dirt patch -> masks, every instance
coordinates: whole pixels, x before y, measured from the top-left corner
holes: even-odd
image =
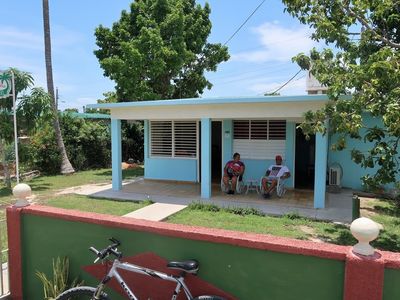
[[[308,235],[307,240],[320,243],[324,243],[325,241],[322,239],[318,238],[315,232],[314,228],[313,228],[309,226],[303,225],[299,225],[298,227],[300,230]]]
[[[133,169],[141,167],[138,164],[134,163],[128,163],[122,162],[122,165],[121,166],[123,170],[129,169]]]
[[[315,230],[311,227],[304,225],[299,225],[298,228],[302,231],[307,234],[313,235],[315,234]]]
[[[378,214],[380,213],[378,212],[377,212],[375,208],[376,203],[377,202],[375,201],[379,199],[373,198],[359,197],[360,201],[360,213],[362,217],[365,217],[370,218]]]

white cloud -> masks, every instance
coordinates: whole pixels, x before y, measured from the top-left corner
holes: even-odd
[[[40,50],[42,51],[44,47],[43,36],[38,34],[17,28],[13,27],[0,27],[0,47],[10,47],[22,49]]]
[[[305,77],[300,77],[297,79],[295,79],[289,83],[278,92],[282,95],[295,95],[306,94],[306,81]],[[286,81],[281,82],[277,81],[271,82],[272,81],[264,82],[260,82],[249,85],[248,89],[253,92],[257,94],[263,94],[268,92],[272,92],[282,86]]]
[[[250,51],[233,54],[231,59],[234,61],[239,61],[256,62],[258,63],[270,61],[290,61],[292,57],[301,52],[307,53],[311,48],[318,44],[310,39],[311,33],[310,29],[304,26],[293,28],[285,28],[277,22],[268,22],[252,29],[253,32],[258,35],[262,50],[254,51]]]

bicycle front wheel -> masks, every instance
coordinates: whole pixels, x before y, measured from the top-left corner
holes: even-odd
[[[96,289],[92,287],[83,286],[81,287],[72,288],[64,292],[58,296],[55,300],[92,300]],[[100,300],[112,300],[104,293],[102,293]]]
[[[202,295],[204,296],[199,296],[194,298],[193,300],[224,300],[226,299],[218,296],[206,295]]]

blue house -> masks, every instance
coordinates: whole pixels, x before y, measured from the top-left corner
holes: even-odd
[[[275,155],[280,154],[292,173],[288,186],[294,188],[314,188],[314,208],[324,208],[328,167],[334,164],[342,166],[341,186],[360,189],[361,183],[360,178],[365,171],[351,161],[349,150],[338,152],[329,151],[329,143],[336,138],[318,133],[307,141],[300,129],[296,129],[296,125],[303,121],[305,111],[321,109],[329,99],[326,95],[320,95],[247,97],[233,98],[203,98],[172,100],[115,103],[89,105],[90,108],[110,109],[111,115],[112,141],[112,190],[122,190],[121,153],[121,120],[144,120],[144,149],[145,179],[171,180],[201,183],[201,198],[211,198],[211,184],[220,182],[225,163],[232,158],[233,153],[238,152],[246,166],[245,179],[258,179],[264,174],[267,167],[274,162]],[[357,145],[362,148],[369,145]],[[372,119],[367,122],[376,122]]]

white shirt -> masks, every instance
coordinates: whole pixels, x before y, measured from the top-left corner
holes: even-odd
[[[268,169],[269,172],[270,170],[270,174],[268,176],[276,177],[280,177],[284,175],[286,173],[290,172],[287,166],[281,165],[271,165]]]

